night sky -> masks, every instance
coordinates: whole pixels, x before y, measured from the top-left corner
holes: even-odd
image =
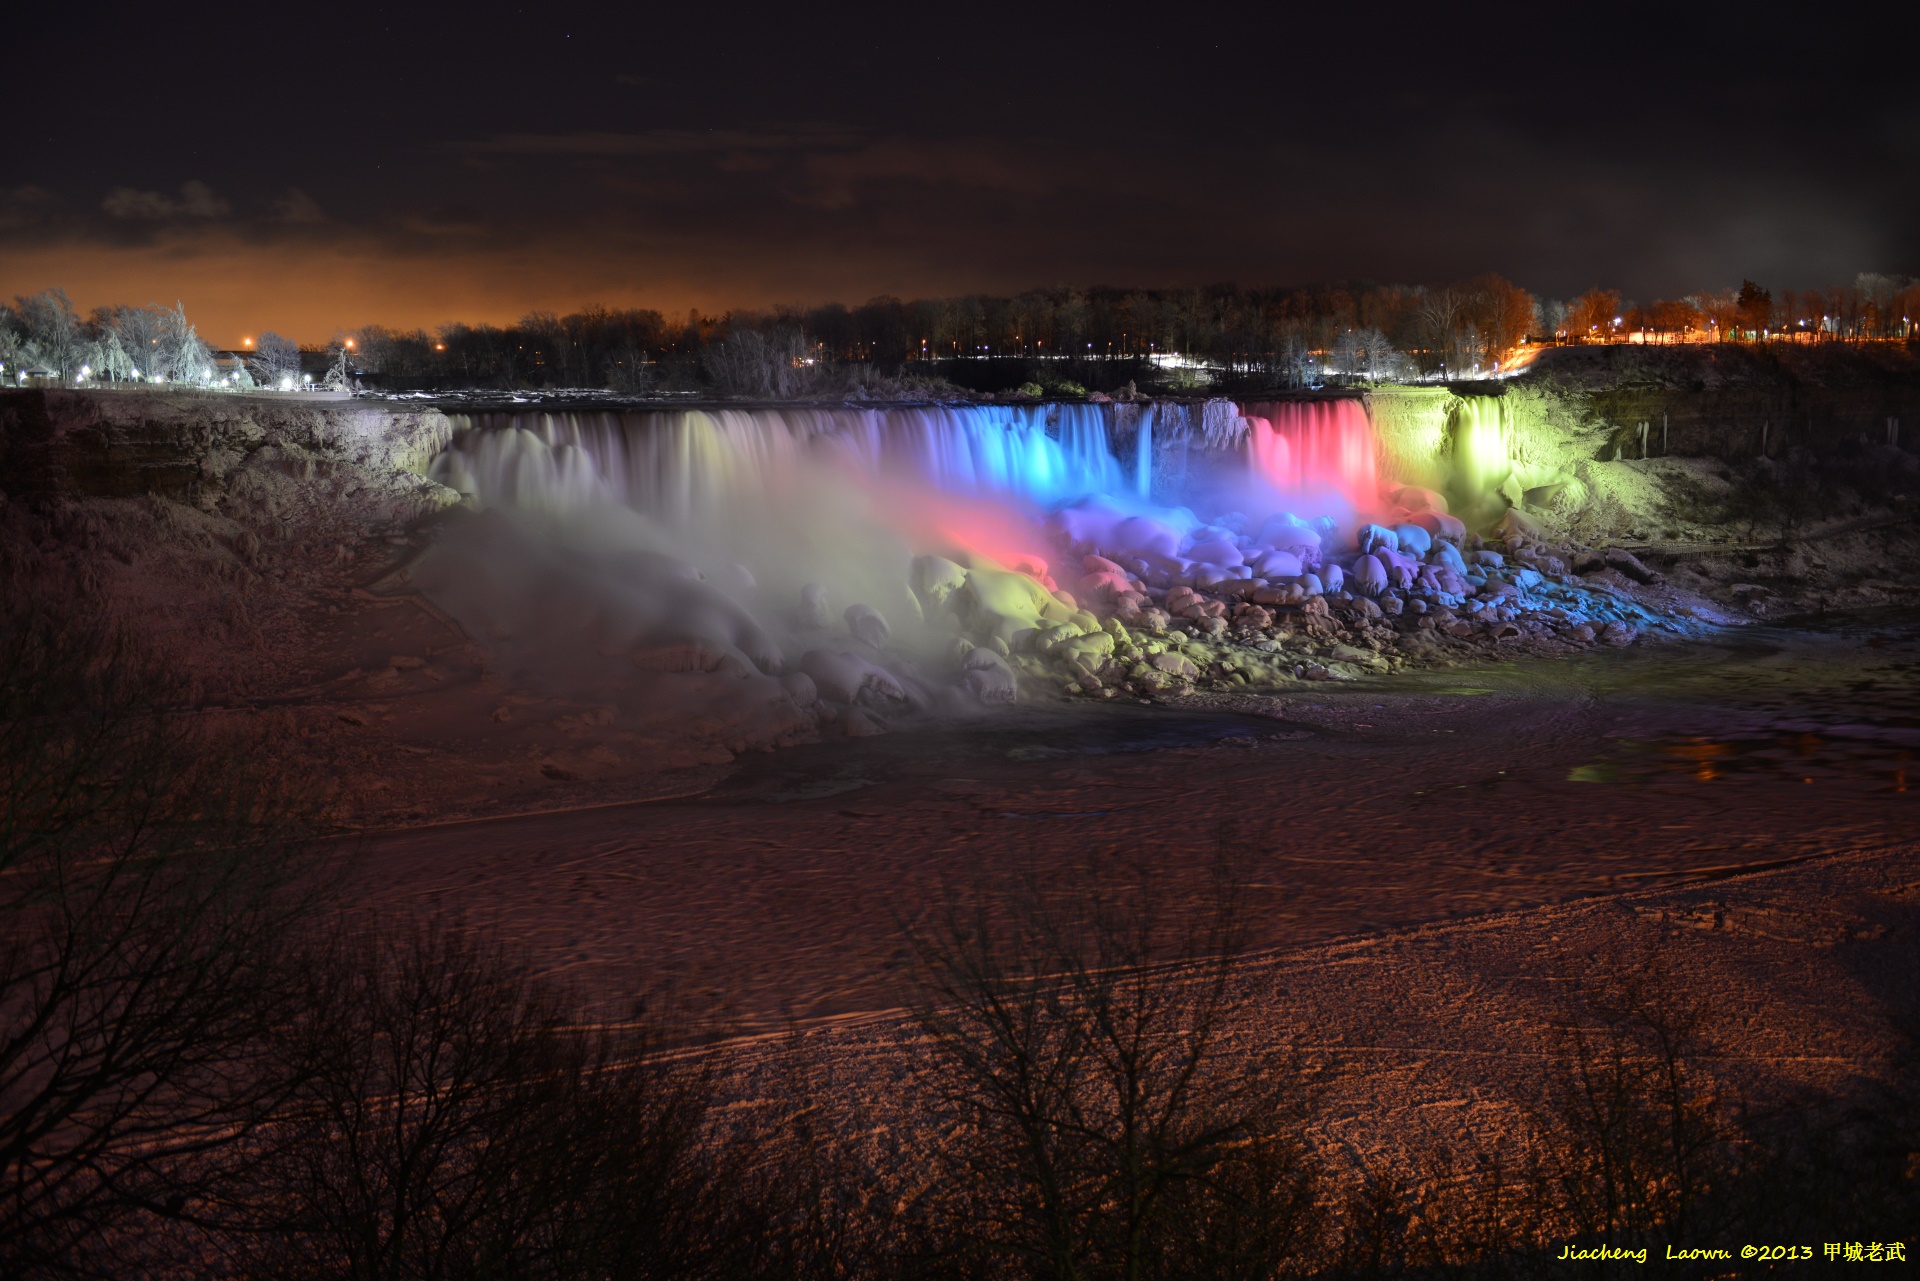
[[[64,285],[80,305],[181,301],[216,345],[270,328],[313,342],[342,326],[488,320],[596,303],[677,311],[1100,283],[1142,287],[1347,281],[1437,283],[1491,270],[1550,297],[1606,284],[1642,301],[1757,279],[1778,289],[1847,282],[1859,271],[1920,273],[1920,67],[1889,6],[1822,3],[1773,12],[1754,5],[1268,6],[1257,15],[1198,7],[798,5],[763,14],[738,6],[198,6],[38,5],[10,12],[0,56],[9,107],[0,170],[0,295]]]

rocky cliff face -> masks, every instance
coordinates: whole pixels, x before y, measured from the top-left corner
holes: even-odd
[[[47,574],[107,603],[153,647],[217,699],[255,697],[285,685],[302,667],[315,613],[344,598],[421,518],[459,501],[459,496],[422,475],[453,429],[444,414],[203,393],[0,391],[0,556],[29,573]]]
[[[1920,452],[1920,344],[1782,344],[1617,345],[1550,349],[1509,386],[1579,402],[1603,432],[1602,448],[1626,457],[1693,456],[1731,460],[1761,456],[1779,458],[1797,447],[1821,454],[1854,447],[1892,444],[1908,453]],[[1899,439],[1889,441],[1888,419],[1900,420]],[[1639,423],[1649,424],[1643,446]]]
[[[303,404],[297,401],[176,392],[0,392],[0,490],[16,498],[123,498],[150,495],[215,512],[280,487],[278,481],[311,482],[384,510],[368,513],[375,520],[403,521],[458,500],[424,475],[433,457],[451,437],[452,423],[437,410],[399,412],[344,403]]]

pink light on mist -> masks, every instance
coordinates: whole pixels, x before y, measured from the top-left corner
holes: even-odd
[[[1353,400],[1313,403],[1281,403],[1249,407],[1249,449],[1252,468],[1277,489],[1290,494],[1338,493],[1357,514],[1372,514],[1380,508],[1380,487],[1373,430],[1363,405]]]
[[[915,549],[951,556],[961,554],[984,557],[1004,568],[1027,574],[1052,591],[1056,585],[1049,572],[1046,537],[1035,523],[1004,502],[962,497],[920,486],[896,484],[883,485],[873,496],[874,506],[890,528],[900,532]]]

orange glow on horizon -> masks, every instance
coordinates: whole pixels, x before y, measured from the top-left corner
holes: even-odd
[[[852,248],[841,254],[745,256],[708,244],[637,243],[617,229],[600,228],[542,242],[486,243],[451,250],[365,235],[290,247],[205,230],[166,235],[145,246],[76,241],[11,248],[0,260],[0,298],[63,287],[82,313],[104,306],[182,303],[201,336],[215,347],[235,347],[243,336],[272,330],[311,350],[324,347],[337,334],[376,324],[392,330],[433,332],[450,323],[507,327],[532,311],[569,314],[592,306],[653,309],[667,316],[769,307],[784,303],[864,298],[880,294],[935,296],[994,288],[1017,289],[1019,280],[981,280],[905,257],[889,263]]]

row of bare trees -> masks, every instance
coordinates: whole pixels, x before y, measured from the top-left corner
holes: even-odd
[[[1224,1278],[1545,1275],[1567,1243],[1641,1247],[1910,1235],[1920,1209],[1912,1062],[1901,1093],[1830,1100],[1742,1095],[1724,1074],[1711,1012],[1645,955],[1587,967],[1507,1132],[1384,1167],[1342,1172],[1311,1137],[1335,1063],[1307,1064],[1250,1021],[1232,858],[1202,911],[1172,913],[1147,869],[1038,872],[1015,892],[952,892],[930,923],[906,930],[920,1059],[891,1102],[900,1150],[870,1158],[856,1100],[822,1097],[802,1037],[754,1120],[731,1106],[741,1056],[710,1017],[655,999],[610,1022],[494,940],[447,920],[372,920],[335,896],[338,862],[309,840],[313,801],[274,773],[267,747],[213,734],[183,709],[189,693],[37,563],[32,547],[9,551],[0,603],[0,1272],[10,1277],[539,1278]]]

